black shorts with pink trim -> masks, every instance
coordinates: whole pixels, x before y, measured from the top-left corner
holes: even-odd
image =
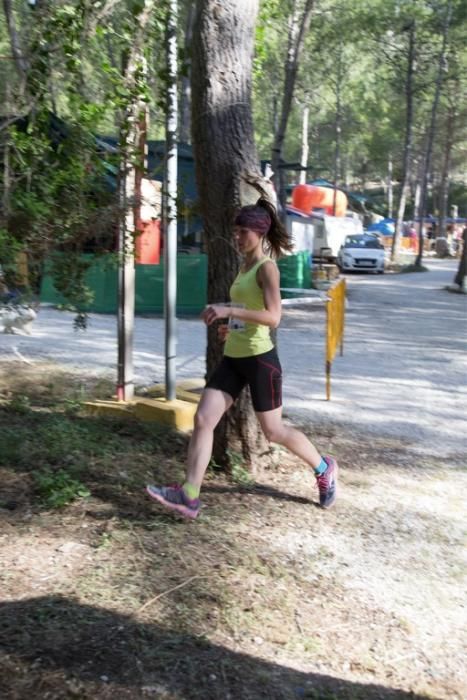
[[[275,347],[268,352],[255,356],[236,358],[225,356],[206,385],[206,387],[220,390],[230,395],[235,402],[245,385],[249,385],[253,405],[255,412],[266,412],[282,406],[282,372],[280,363]]]

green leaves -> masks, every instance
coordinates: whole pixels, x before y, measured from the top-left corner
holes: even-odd
[[[56,471],[45,470],[35,475],[36,484],[40,497],[44,504],[51,508],[62,508],[79,498],[88,498],[91,494],[85,485],[65,470],[60,469]]]

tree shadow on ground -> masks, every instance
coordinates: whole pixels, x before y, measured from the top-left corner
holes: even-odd
[[[32,509],[39,512],[44,506],[37,484],[37,477],[44,471],[52,475],[65,471],[85,485],[95,499],[109,506],[114,511],[103,514],[107,517],[114,515],[130,520],[139,520],[153,516],[153,505],[144,490],[147,482],[164,483],[180,476],[186,455],[187,437],[161,427],[137,422],[91,416],[67,415],[58,410],[36,411],[28,410],[23,414],[10,410],[0,411],[0,431],[4,439],[0,444],[0,519]],[[217,484],[209,480],[203,490],[209,499],[224,494],[246,494],[305,505],[313,503],[305,497],[288,493],[272,486],[254,483],[246,487],[219,479]]]
[[[209,483],[203,486],[203,493],[224,494],[231,494],[246,493],[278,500],[306,505],[313,505],[319,508],[319,503],[315,502],[308,498],[285,492],[277,489],[270,485],[255,483],[248,487],[232,485],[217,485]]]
[[[122,615],[109,610],[88,606],[61,596],[47,596],[0,604],[0,647],[5,655],[0,673],[0,687],[3,691],[2,697],[66,698],[77,696],[68,692],[69,685],[74,683],[80,698],[146,698],[149,686],[156,697],[189,700],[251,699],[284,700],[302,698],[351,700],[366,699],[424,699],[420,695],[372,684],[356,683],[330,676],[303,672],[221,646],[182,629],[167,629],[150,623],[138,622],[129,615]],[[16,684],[21,673],[23,694],[18,695]]]

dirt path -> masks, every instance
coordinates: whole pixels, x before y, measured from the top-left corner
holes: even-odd
[[[43,406],[39,399],[54,393],[57,370],[44,370],[43,359],[56,358],[73,372],[65,388],[69,392],[79,376],[101,375],[113,352],[110,319],[93,320],[90,334],[75,340],[63,317],[47,309],[31,338],[1,337],[5,361],[0,363],[1,397],[5,402],[32,391],[32,412],[23,401],[0,413],[0,465],[2,489],[9,492],[0,499],[0,648],[0,694],[7,699],[118,698],[246,700],[437,698],[462,700],[466,695],[465,533],[464,496],[467,481],[461,424],[465,387],[465,344],[459,335],[464,299],[440,290],[451,278],[450,263],[434,263],[431,274],[391,278],[351,278],[345,357],[335,364],[333,402],[322,401],[323,379],[313,369],[321,363],[321,311],[288,310],[279,339],[286,373],[288,407],[322,449],[337,455],[342,466],[339,504],[329,513],[313,507],[314,490],[310,473],[280,450],[271,457],[271,466],[253,487],[240,488],[212,474],[205,490],[202,517],[191,527],[174,523],[147,503],[140,488],[148,478],[171,480],[181,469],[185,446],[123,426],[97,427],[73,416],[62,423],[63,404]],[[33,472],[47,465],[71,465],[83,464],[81,475],[92,496],[57,512],[37,506]],[[154,320],[138,319],[138,372],[154,372],[154,336],[141,340],[143,331],[154,328]],[[191,333],[186,369],[196,366],[195,321],[183,321],[180,326]]]

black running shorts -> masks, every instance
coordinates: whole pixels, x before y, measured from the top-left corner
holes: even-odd
[[[282,372],[280,363],[275,347],[269,351],[259,355],[241,358],[234,358],[225,356],[206,385],[206,387],[220,390],[230,395],[235,402],[244,387],[249,385],[253,405],[255,412],[266,412],[282,406]]]

